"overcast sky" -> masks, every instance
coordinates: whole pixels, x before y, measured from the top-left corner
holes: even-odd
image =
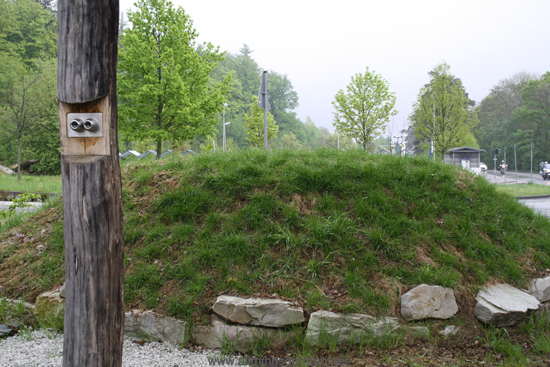
[[[461,79],[470,97],[479,103],[497,82],[523,70],[539,74],[550,71],[550,0],[380,0],[376,1],[350,0],[327,1],[293,0],[262,1],[256,0],[172,0],[176,6],[182,6],[190,16],[199,34],[199,42],[210,42],[224,50],[237,54],[244,42],[254,51],[252,55],[261,68],[287,74],[299,96],[298,116],[303,122],[309,115],[316,125],[326,127],[332,131],[333,109],[331,104],[337,91],[345,88],[353,74],[364,72],[367,66],[384,77],[390,84],[390,90],[397,95],[394,135],[405,125],[420,88],[429,81],[428,71],[442,61],[449,63],[453,74]],[[120,9],[126,13],[133,5],[133,0],[121,0]]]

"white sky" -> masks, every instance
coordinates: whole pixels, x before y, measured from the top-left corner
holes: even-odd
[[[173,0],[174,5],[181,6],[191,18],[199,34],[199,42],[210,42],[224,50],[236,54],[245,42],[253,51],[252,56],[261,68],[287,74],[299,96],[298,116],[303,122],[309,115],[316,125],[326,127],[332,131],[333,109],[331,104],[337,91],[345,88],[353,74],[364,72],[367,66],[390,82],[390,90],[397,95],[394,135],[404,126],[421,87],[429,81],[428,72],[437,64],[443,60],[450,64],[452,73],[461,79],[471,98],[479,102],[488,94],[491,87],[501,80],[523,70],[540,74],[550,70],[550,0],[381,0],[375,1],[353,0],[324,1],[320,0],[278,0],[274,1],[244,0]],[[120,9],[126,13],[133,5],[133,0],[121,0]]]

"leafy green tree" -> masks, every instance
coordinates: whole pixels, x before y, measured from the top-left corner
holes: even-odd
[[[264,143],[264,110],[257,105],[257,97],[254,97],[254,101],[250,105],[250,109],[251,111],[249,115],[245,115],[245,129],[247,136],[247,140],[255,147],[261,147]],[[274,139],[277,135],[279,128],[273,119],[273,115],[268,111],[268,117],[267,121],[268,127],[268,142]]]
[[[274,71],[269,71],[267,79],[268,88],[267,88],[270,107],[270,111],[273,115],[279,127],[279,132],[281,137],[290,132],[294,134],[298,140],[305,143],[307,140],[304,124],[298,118],[296,114],[293,110],[298,107],[298,94],[294,90],[291,82],[286,74],[281,74]]]
[[[32,159],[36,159],[38,162],[32,165],[32,170],[37,174],[57,175],[61,173],[60,156],[61,152],[59,130],[59,122],[57,92],[57,61],[54,59],[47,61],[41,61],[38,65],[38,71],[41,75],[40,86],[40,95],[42,106],[38,114],[38,118],[33,127],[33,132],[25,135],[22,140],[22,154],[23,160]]]
[[[510,125],[516,129],[509,128],[513,142],[520,146],[525,151],[518,160],[521,167],[530,165],[530,142],[535,142],[535,161],[548,161],[550,154],[550,72],[547,72],[539,78],[526,83],[522,90],[522,94],[523,105],[515,110],[511,117],[511,121]]]
[[[481,148],[491,153],[495,148],[503,148],[504,145],[509,146],[524,140],[528,140],[527,146],[528,146],[526,167],[521,162],[526,162],[521,153],[518,156],[518,168],[525,169],[530,167],[530,143],[536,138],[535,133],[535,129],[529,117],[525,115],[521,116],[515,111],[519,108],[523,106],[522,90],[531,81],[537,80],[539,76],[522,71],[508,78],[500,80],[496,85],[491,88],[490,92],[476,107],[476,111],[479,121],[478,125],[473,129],[473,133]],[[536,154],[540,144],[535,144],[535,152]],[[492,156],[486,160],[491,161],[486,163],[491,164]]]
[[[342,89],[336,94],[335,99],[332,103],[335,109],[333,126],[341,133],[339,134],[352,138],[366,150],[368,143],[372,141],[385,127],[389,121],[389,117],[398,113],[394,108],[396,98],[394,93],[389,92],[389,84],[381,75],[370,71],[368,66],[364,74],[359,73],[351,78],[351,82],[346,88],[346,93]]]
[[[476,113],[473,109],[475,102],[469,99],[461,80],[450,73],[450,66],[444,62],[435,67],[430,73],[430,83],[421,88],[417,101],[413,104],[413,111],[409,118],[412,127],[416,136],[424,141],[424,147],[428,146],[430,140],[433,140],[435,152],[439,153],[441,159],[443,159],[445,152],[450,149],[458,146],[474,137],[470,134],[478,121]]]
[[[55,60],[48,62],[36,62],[34,67],[28,67],[23,62],[12,59],[0,72],[0,118],[0,125],[4,137],[17,142],[18,181],[21,177],[20,167],[21,159],[22,142],[25,137],[32,137],[47,140],[44,144],[52,144],[53,136],[41,135],[44,131],[40,128],[51,125],[52,120],[56,121],[56,101],[57,92],[55,83],[56,75],[55,71],[56,67]],[[57,134],[54,135],[59,143],[58,123],[55,123]],[[57,164],[59,164],[59,155],[57,155]],[[53,149],[60,147],[53,144]]]
[[[127,14],[132,27],[125,29],[120,41],[118,91],[120,97],[119,114],[120,127],[126,137],[139,140],[152,137],[157,143],[157,158],[161,157],[163,141],[170,140],[178,141],[191,139],[195,136],[207,136],[216,132],[217,114],[221,110],[230,90],[230,76],[219,82],[212,82],[209,76],[217,63],[223,60],[223,54],[209,42],[197,47],[195,41],[198,35],[189,17],[181,7],[175,8],[169,0],[139,0],[136,4],[138,10]]]
[[[279,146],[284,149],[294,150],[298,150],[303,148],[299,141],[298,141],[296,137],[292,132],[288,132],[288,133],[282,135],[279,142]]]
[[[55,12],[50,8],[32,0],[0,0],[0,62],[4,63],[6,57],[19,59],[25,62],[26,66],[32,66],[33,62],[42,59],[49,59],[57,56],[57,20]]]

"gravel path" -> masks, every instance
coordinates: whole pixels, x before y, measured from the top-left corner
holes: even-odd
[[[63,335],[45,332],[41,330],[29,332],[24,332],[17,335],[0,340],[0,367],[39,367],[62,366]],[[123,348],[123,358],[122,367],[158,367],[211,366],[207,357],[222,357],[219,351],[206,350],[199,352],[191,352],[185,349],[179,349],[168,343],[161,343],[153,342],[140,345],[125,338]]]

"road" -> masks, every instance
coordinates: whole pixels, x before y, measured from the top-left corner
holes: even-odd
[[[528,206],[532,207],[535,211],[540,213],[545,216],[550,217],[550,198],[539,198],[535,199],[519,199],[518,201]]]
[[[505,175],[501,175],[499,171],[497,171],[495,176],[494,171],[490,170],[488,172],[481,174],[486,177],[489,182],[501,184],[525,184],[531,182],[531,181],[535,184],[546,185],[550,186],[550,181],[543,180],[541,176],[538,172],[538,170],[532,174],[529,172],[512,172],[508,171]]]

